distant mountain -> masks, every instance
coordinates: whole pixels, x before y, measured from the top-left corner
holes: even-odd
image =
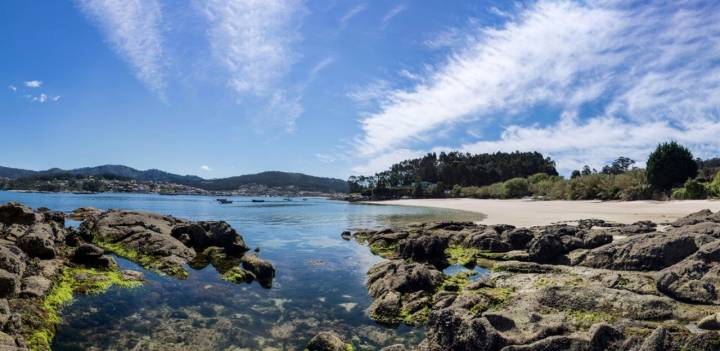
[[[302,190],[328,192],[348,192],[348,183],[342,180],[333,178],[317,177],[299,173],[291,173],[275,171],[262,172],[262,173],[224,178],[213,179],[204,181],[198,187],[208,190],[224,190],[235,189],[242,185],[253,184],[260,184],[272,187],[284,187],[292,184]]]
[[[244,175],[225,178],[207,179],[192,175],[179,175],[155,169],[144,170],[144,171],[121,165],[103,165],[101,166],[80,168],[68,170],[56,168],[41,171],[37,171],[0,167],[0,177],[16,180],[43,180],[53,178],[82,177],[101,177],[117,179],[124,179],[142,181],[167,182],[186,185],[208,190],[224,191],[237,189],[240,185],[256,184],[271,187],[284,187],[293,186],[299,190],[308,191],[333,192],[348,192],[347,182],[339,179],[311,176],[306,174],[271,171],[248,175]]]
[[[20,169],[4,167],[0,166],[0,178],[6,178],[15,179],[19,177],[27,176],[33,174],[35,171]]]

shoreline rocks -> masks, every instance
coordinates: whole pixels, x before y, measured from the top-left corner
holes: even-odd
[[[510,351],[515,350],[720,350],[720,218],[720,213],[701,211],[674,222],[668,229],[647,221],[626,225],[594,220],[527,228],[499,225],[488,226],[461,222],[428,223],[398,228],[357,231],[349,235],[370,247],[372,252],[386,258],[368,270],[368,293],[373,300],[368,315],[377,322],[425,327],[426,339],[410,349],[419,351],[464,350]],[[487,269],[487,273],[477,279],[470,278],[478,273],[469,270],[451,275],[441,273],[444,268],[452,264],[472,267],[479,265]],[[406,350],[404,346],[394,345],[392,350]]]
[[[128,270],[121,271],[113,258],[107,255],[109,251],[147,267],[181,278],[187,275],[184,267],[206,252],[215,252],[211,264],[223,273],[234,268],[242,270],[246,260],[248,272],[242,282],[259,281],[263,287],[270,288],[275,272],[271,263],[254,256],[245,258],[244,253],[249,250],[242,237],[226,223],[217,221],[195,222],[149,213],[114,210],[103,212],[88,207],[75,210],[73,215],[84,220],[79,229],[65,227],[65,214],[43,208],[36,211],[19,203],[11,202],[0,206],[0,349],[17,350],[49,350],[49,345],[61,320],[59,314],[63,305],[71,301],[74,294],[99,294],[111,286],[136,287],[143,283],[142,273]]]

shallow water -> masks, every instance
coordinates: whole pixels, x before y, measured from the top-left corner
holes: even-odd
[[[95,194],[91,195],[0,192],[0,202],[19,201],[34,208],[44,206],[54,210],[69,211],[82,206],[94,206],[102,209],[115,208],[151,211],[194,220],[225,220],[241,233],[250,247],[261,247],[260,256],[273,262],[277,271],[272,289],[264,289],[255,284],[234,285],[221,280],[215,269],[191,270],[188,280],[176,280],[146,271],[129,261],[118,259],[122,267],[143,271],[148,282],[139,289],[113,288],[103,295],[79,297],[63,310],[63,322],[53,342],[53,350],[157,349],[162,350],[267,349],[302,350],[312,336],[322,330],[335,330],[359,349],[374,349],[396,343],[415,344],[422,338],[422,330],[405,327],[392,328],[376,324],[364,314],[371,301],[365,288],[366,270],[378,260],[366,247],[339,238],[343,230],[389,226],[429,220],[481,220],[481,215],[466,212],[410,207],[351,204],[314,198],[286,200],[265,198],[266,202],[253,203],[250,197],[233,197],[234,204],[219,205],[214,197],[126,194]]]

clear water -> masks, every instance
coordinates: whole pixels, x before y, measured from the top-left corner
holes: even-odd
[[[261,247],[260,256],[273,262],[278,273],[271,289],[264,289],[255,284],[235,285],[222,281],[215,269],[191,270],[188,280],[176,280],[145,271],[131,262],[119,259],[120,266],[143,271],[148,282],[140,289],[114,288],[102,295],[79,297],[63,310],[63,322],[53,342],[53,350],[155,349],[160,350],[302,350],[312,336],[323,330],[335,330],[359,349],[375,349],[396,343],[415,344],[422,338],[422,330],[405,327],[392,328],[374,323],[364,312],[371,303],[365,285],[367,268],[379,260],[365,247],[340,238],[342,230],[390,226],[429,220],[481,220],[481,215],[464,212],[411,207],[352,204],[313,198],[291,200],[265,198],[266,202],[252,203],[251,198],[235,197],[232,204],[219,205],[214,197],[125,194],[95,194],[91,195],[0,192],[0,202],[19,201],[34,208],[43,206],[54,210],[69,211],[82,206],[92,206],[103,209],[116,208],[151,211],[194,220],[225,220],[235,228],[252,248]]]

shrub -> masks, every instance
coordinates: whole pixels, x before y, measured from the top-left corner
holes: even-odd
[[[551,176],[545,173],[537,173],[532,175],[527,178],[527,182],[531,185],[533,185],[539,183],[539,182],[548,180],[552,177]]]
[[[505,192],[504,183],[500,182],[496,183],[486,186],[479,187],[476,193],[476,197],[484,199],[497,199],[504,198]]]
[[[710,194],[710,195],[715,196],[720,196],[720,172],[717,172],[714,177],[711,183],[707,187]]]
[[[674,142],[660,144],[653,153],[651,153],[647,162],[647,179],[652,188],[656,190],[663,191],[670,189],[674,186],[687,180],[695,178],[698,172],[698,168],[697,164],[689,150],[673,141]]]
[[[519,198],[530,195],[528,180],[523,178],[514,178],[504,182],[503,186],[504,190],[503,194],[503,198]]]
[[[672,195],[673,199],[681,200],[698,199],[703,199],[707,197],[707,190],[704,184],[692,179],[688,179],[684,184],[683,188],[677,188],[673,190]]]
[[[598,199],[600,195],[600,183],[602,179],[602,176],[598,174],[590,174],[574,178],[569,181],[568,195],[568,199],[575,200]]]
[[[619,197],[620,200],[630,201],[635,200],[647,199],[651,198],[652,194],[650,186],[647,182],[645,170],[637,169],[615,176],[615,183],[620,190]]]

